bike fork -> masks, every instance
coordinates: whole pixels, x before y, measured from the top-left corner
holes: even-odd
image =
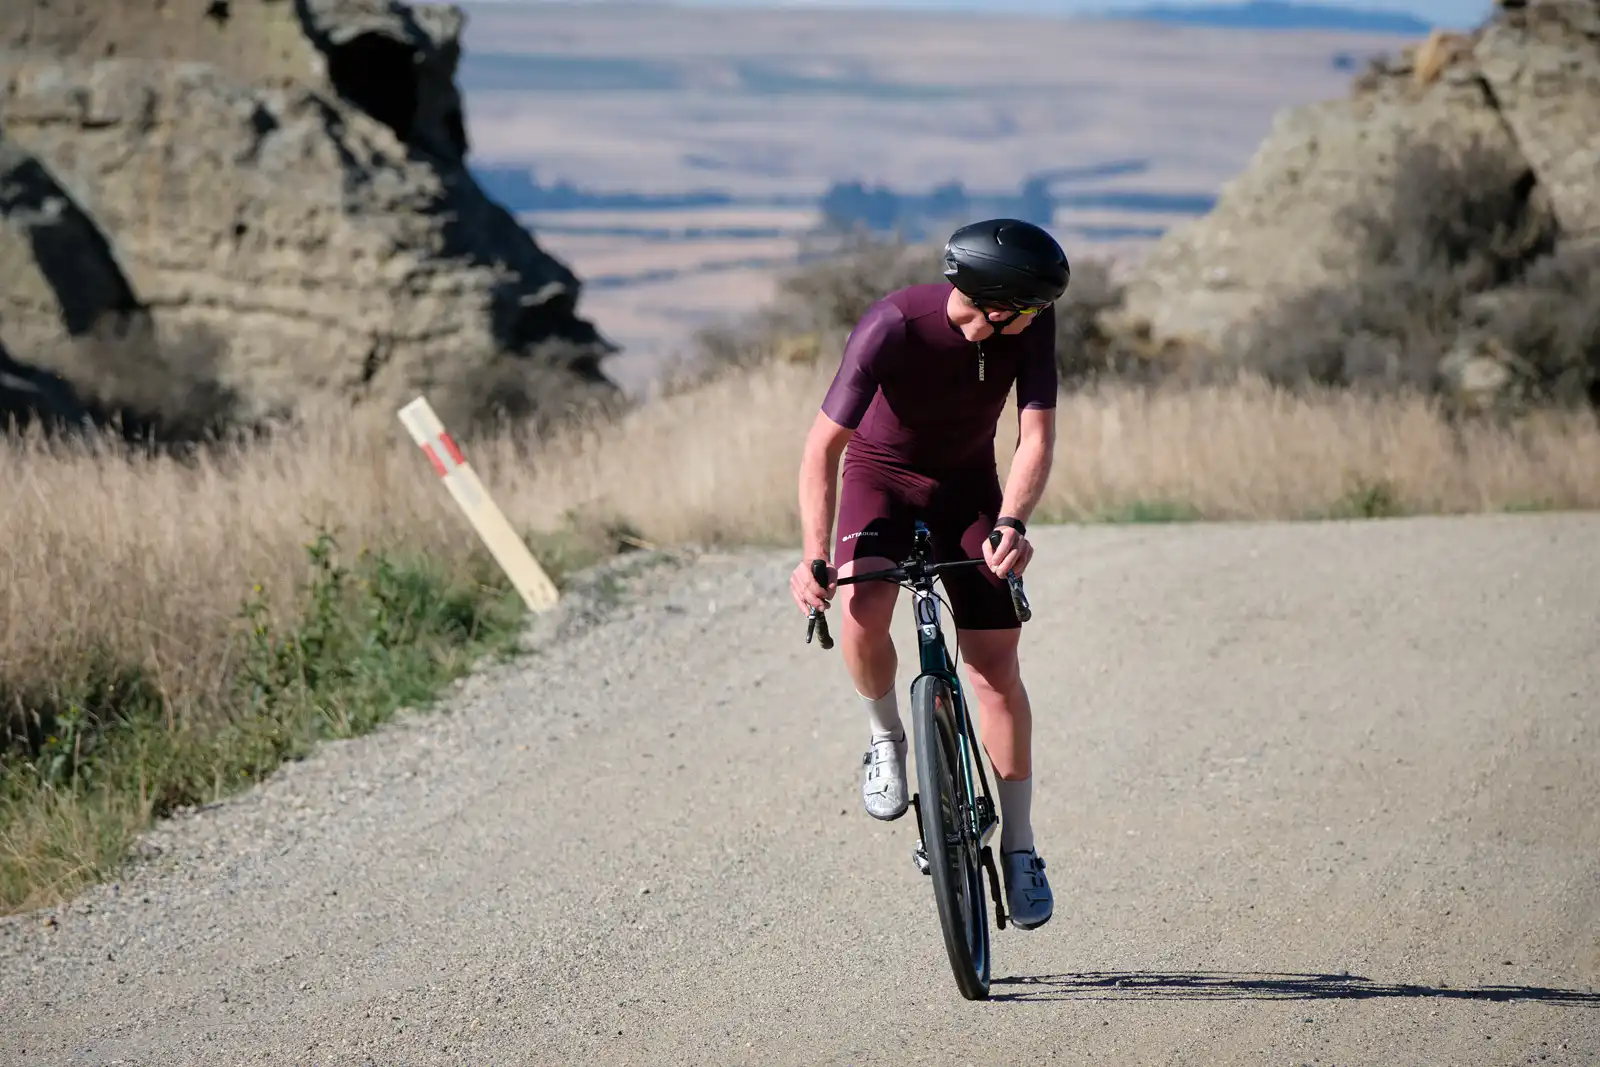
[[[913,859],[916,866],[923,875],[931,876],[931,865],[928,859],[921,833],[919,829],[917,843],[913,850]],[[920,828],[923,825],[920,814],[919,794],[915,793],[911,799],[911,803],[916,815],[916,825]]]
[[[996,929],[1004,930],[1008,924],[1008,917],[1004,905],[1003,889],[994,859],[993,848],[986,843],[980,850],[981,864],[987,871],[995,912]],[[931,876],[931,866],[926,853],[924,843],[919,830],[917,843],[913,850],[913,860],[919,871],[924,875]],[[917,817],[917,826],[921,826],[919,794],[914,793],[910,801]]]

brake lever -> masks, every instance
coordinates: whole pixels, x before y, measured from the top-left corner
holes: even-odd
[[[1031,619],[1031,608],[1024,590],[1022,577],[1011,570],[1005,576],[1009,589],[1014,610],[1020,622],[1025,623]],[[998,548],[1002,535],[998,529],[992,529],[989,538],[990,548]]]
[[[813,607],[808,614],[808,625],[806,641],[810,644],[815,632],[822,649],[827,650],[834,646],[822,609]],[[811,562],[812,577],[825,589],[828,583],[826,561],[817,558]]]

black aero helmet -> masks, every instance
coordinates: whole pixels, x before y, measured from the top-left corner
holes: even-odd
[[[1018,219],[1004,218],[971,223],[955,231],[945,244],[943,273],[953,286],[981,305],[1013,309],[1042,306],[1058,300],[1069,284],[1070,268],[1061,246],[1041,227]]]

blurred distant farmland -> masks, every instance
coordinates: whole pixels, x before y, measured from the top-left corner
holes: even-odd
[[[821,232],[851,226],[932,234],[959,220],[1005,214],[1049,224],[1073,255],[1092,251],[1130,257],[1169,226],[1208,209],[1221,184],[1243,168],[1280,108],[1342,94],[1367,56],[1400,48],[1405,37],[1193,27],[1140,22],[985,19],[968,15],[833,11],[739,11],[651,6],[470,5],[462,72],[474,169],[482,182],[586,281],[582,310],[627,351],[612,372],[635,381],[701,323],[766,300],[774,273],[820,243]]]

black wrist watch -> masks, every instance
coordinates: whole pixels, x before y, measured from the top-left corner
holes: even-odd
[[[1001,516],[996,520],[995,525],[997,528],[1002,526],[1014,528],[1020,536],[1026,536],[1026,528],[1025,524],[1021,519],[1009,516]]]

